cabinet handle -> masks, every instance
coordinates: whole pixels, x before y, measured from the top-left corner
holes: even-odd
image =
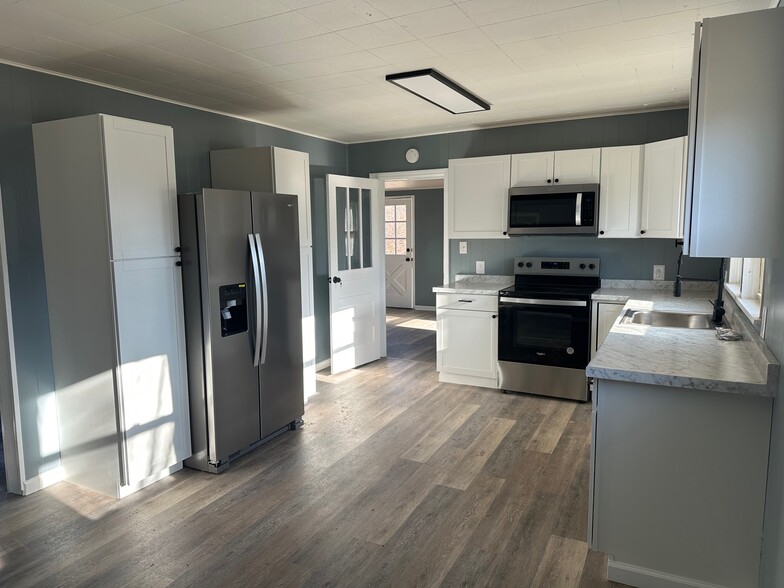
[[[508,234],[507,231],[504,231],[503,234],[505,236]]]
[[[547,179],[547,182],[548,184],[553,182],[552,181],[551,179]]]
[[[462,299],[458,299],[458,302],[465,303],[472,303],[473,301],[474,300]]]
[[[176,261],[175,264],[177,266],[182,266],[182,261]]]
[[[640,231],[640,234],[645,234],[646,232],[644,229]]]
[[[497,315],[493,314],[492,317],[493,319],[497,318]]]
[[[174,251],[178,253],[182,251],[182,248],[179,246],[178,246],[174,248]]]
[[[557,177],[554,181],[556,182],[554,183],[558,183],[559,181],[559,180]]]
[[[599,231],[600,236],[601,235],[603,235],[606,233],[604,232],[606,231],[603,230]]]

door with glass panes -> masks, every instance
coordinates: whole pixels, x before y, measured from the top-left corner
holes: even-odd
[[[384,351],[385,321],[381,266],[381,234],[379,230],[383,222],[380,199],[380,181],[346,176],[327,175],[329,252],[331,373],[335,374],[378,359]]]
[[[403,308],[414,308],[414,278],[415,274],[413,222],[413,197],[385,198],[384,213],[385,277],[386,307]]]

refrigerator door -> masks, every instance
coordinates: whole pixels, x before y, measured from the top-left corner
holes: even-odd
[[[261,424],[262,436],[266,436],[291,423],[301,419],[304,409],[301,301],[297,196],[252,192],[253,231],[258,237],[260,263],[262,267],[262,289],[266,290],[261,310],[267,319],[262,325],[262,344],[259,370],[260,376]]]
[[[199,246],[206,387],[205,391],[209,461],[214,463],[256,442],[261,438],[259,409],[259,371],[252,363],[256,332],[255,323],[254,266],[252,230],[249,192],[205,189],[198,199],[197,212],[199,231]]]

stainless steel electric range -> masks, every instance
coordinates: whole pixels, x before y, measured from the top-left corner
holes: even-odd
[[[584,401],[588,399],[588,384],[585,370],[590,358],[591,294],[600,287],[600,260],[596,258],[554,258],[523,257],[515,259],[515,285],[499,291],[499,311],[498,352],[501,389]]]

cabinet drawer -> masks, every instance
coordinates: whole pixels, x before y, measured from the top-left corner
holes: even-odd
[[[457,310],[465,310],[488,311],[495,312],[498,308],[498,295],[454,294],[437,294],[437,309],[442,309],[447,308]]]

